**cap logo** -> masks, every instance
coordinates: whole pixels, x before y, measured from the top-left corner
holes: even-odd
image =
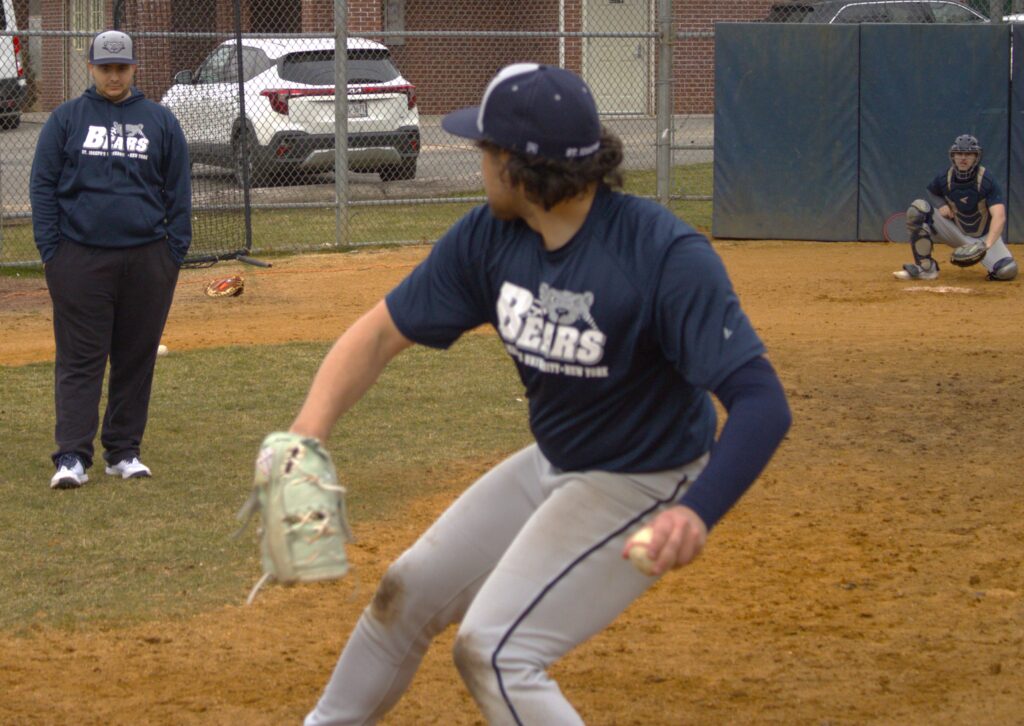
[[[570,147],[566,149],[565,154],[566,158],[573,158],[590,155],[598,150],[600,146],[600,141],[584,147]]]
[[[117,54],[124,50],[126,46],[124,42],[114,39],[107,39],[101,47],[108,52],[113,54]]]

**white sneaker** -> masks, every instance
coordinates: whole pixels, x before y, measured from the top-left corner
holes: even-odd
[[[58,459],[56,472],[50,480],[50,489],[72,489],[80,486],[88,481],[88,476],[80,459],[72,454],[64,454]]]
[[[112,465],[107,465],[105,469],[106,474],[111,475],[119,475],[122,479],[149,477],[151,476],[151,470],[141,462],[136,456],[135,458],[124,460]]]

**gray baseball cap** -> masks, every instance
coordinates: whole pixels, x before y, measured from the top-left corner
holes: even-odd
[[[138,64],[134,51],[133,41],[126,33],[115,30],[107,30],[96,35],[90,47],[88,62],[94,65],[119,64]]]

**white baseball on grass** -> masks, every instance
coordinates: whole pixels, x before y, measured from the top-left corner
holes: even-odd
[[[157,356],[163,356],[168,353],[168,347],[163,344],[159,344],[157,350]]]
[[[653,575],[654,562],[649,555],[647,545],[653,540],[653,529],[649,526],[645,526],[639,530],[630,538],[629,553],[629,558],[633,565],[643,573],[650,576]]]

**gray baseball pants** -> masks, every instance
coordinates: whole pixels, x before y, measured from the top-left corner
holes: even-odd
[[[515,454],[479,479],[387,570],[370,605],[364,610],[315,709],[305,719],[306,726],[373,724],[393,707],[410,683],[430,643],[448,624],[461,621],[454,645],[454,661],[488,724],[583,724],[582,720],[547,673],[548,667],[579,644],[602,630],[655,582],[620,557],[626,539],[657,511],[675,502],[706,465],[707,455],[683,467],[654,473],[624,474],[598,471],[564,472],[553,467],[534,444]]]

